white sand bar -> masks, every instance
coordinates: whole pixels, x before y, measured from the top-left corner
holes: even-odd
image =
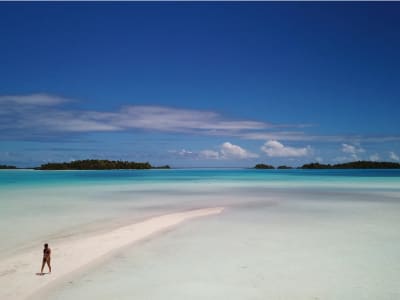
[[[78,270],[105,257],[115,251],[123,247],[144,239],[154,234],[159,233],[183,222],[194,218],[212,215],[222,213],[223,207],[215,207],[168,214],[151,218],[141,222],[118,228],[106,233],[100,233],[84,239],[65,241],[50,243],[52,251],[52,266],[53,270],[52,274],[41,276],[35,274],[40,271],[42,249],[33,249],[29,251],[7,259],[0,262],[0,299],[4,300],[9,299],[26,299],[57,280],[62,280],[67,278],[69,274]],[[44,271],[47,272],[47,265]]]

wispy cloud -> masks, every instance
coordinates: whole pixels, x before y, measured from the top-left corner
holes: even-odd
[[[253,120],[231,119],[216,112],[199,110],[159,106],[148,106],[138,105],[121,107],[114,111],[101,111],[72,109],[69,104],[76,101],[63,97],[45,94],[31,94],[29,95],[6,95],[0,96],[0,139],[19,139],[61,136],[70,136],[77,133],[130,131],[135,130],[181,133],[215,136],[233,137],[251,140],[301,141],[332,142],[345,143],[349,145],[357,141],[382,142],[400,141],[400,136],[356,136],[334,135],[312,135],[301,130],[312,125],[306,124],[275,124]]]
[[[34,135],[34,136],[58,133],[103,131],[118,130],[121,129],[110,122],[110,117],[114,115],[113,113],[108,113],[88,111],[75,111],[61,106],[61,105],[73,101],[65,98],[43,94],[32,94],[34,95],[10,96],[0,96],[0,131],[5,132],[4,138],[10,135]]]
[[[121,128],[134,128],[151,130],[181,132],[192,131],[201,132],[233,132],[247,130],[258,130],[267,128],[273,125],[260,122],[245,120],[228,120],[215,112],[196,110],[192,110],[155,106],[128,106],[122,108],[115,116],[112,122]]]
[[[389,156],[391,160],[399,161],[400,159],[399,157],[395,152],[391,151],[390,153],[389,151]]]
[[[358,160],[359,159],[360,159],[359,155],[360,153],[364,153],[366,151],[361,147],[356,145],[352,145],[344,143],[343,142],[341,150],[342,152],[350,155],[352,159]]]
[[[57,105],[66,102],[70,102],[71,100],[69,99],[57,96],[39,93],[35,94],[23,95],[4,95],[0,96],[0,103],[3,104],[8,104],[29,105],[48,106]]]
[[[283,144],[276,140],[268,140],[261,148],[261,150],[271,157],[301,157],[306,156],[310,154],[312,150],[310,146],[297,148],[295,147],[284,146]]]
[[[373,135],[369,136],[365,135],[317,135],[311,134],[301,131],[278,131],[274,131],[266,132],[265,131],[253,132],[249,132],[241,133],[239,137],[251,140],[273,140],[294,141],[313,142],[336,143],[344,143],[367,142],[372,143],[395,142],[400,141],[400,135]],[[279,126],[272,128],[275,129],[279,127]]]
[[[235,120],[229,119],[215,112],[210,111],[192,110],[168,107],[154,106],[125,106],[114,112],[105,112],[86,110],[77,110],[71,109],[66,106],[71,100],[65,98],[43,94],[35,94],[31,95],[16,95],[0,96],[0,131],[15,131],[19,132],[28,131],[38,134],[58,133],[73,133],[107,131],[149,130],[156,131],[190,133],[212,135],[231,135],[245,132],[263,130],[275,126],[267,123],[249,120]]]

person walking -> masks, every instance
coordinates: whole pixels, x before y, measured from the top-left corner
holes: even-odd
[[[51,249],[49,247],[47,243],[45,245],[44,243],[43,255],[41,271],[40,275],[44,275],[43,270],[46,264],[48,264],[47,265],[49,269],[49,273],[51,273]]]

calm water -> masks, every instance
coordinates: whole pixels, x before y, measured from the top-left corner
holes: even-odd
[[[45,171],[23,170],[0,170],[0,188],[13,188],[21,186],[47,186],[65,184],[75,185],[100,183],[107,184],[118,182],[131,183],[164,182],[169,182],[182,181],[186,182],[197,181],[208,181],[212,180],[223,181],[227,180],[232,181],[302,181],[319,182],[327,180],[365,180],[369,178],[374,180],[385,181],[383,180],[396,181],[400,176],[400,170],[296,170],[265,170],[243,169],[174,169],[170,170],[120,170],[98,171]]]
[[[348,299],[400,299],[400,292],[397,280],[400,276],[400,170],[295,170],[205,169],[201,170],[92,171],[0,171],[0,230],[2,241],[0,245],[0,258],[30,247],[40,247],[43,242],[89,234],[155,215],[186,209],[222,205],[227,208],[222,215],[189,222],[162,236],[124,250],[104,264],[91,269],[54,289],[48,299],[208,299]]]

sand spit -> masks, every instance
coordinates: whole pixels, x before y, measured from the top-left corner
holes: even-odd
[[[168,229],[190,219],[218,214],[222,212],[222,207],[199,209],[182,212],[168,214],[148,219],[144,221],[115,229],[109,232],[94,235],[83,239],[66,241],[55,243],[50,245],[53,251],[52,260],[53,273],[42,276],[35,275],[40,271],[41,257],[41,249],[33,249],[28,252],[0,261],[0,299],[4,300],[11,299],[15,300],[28,298],[50,284],[68,277],[68,275],[92,263],[100,261],[108,255],[117,250],[136,242],[144,239]]]

